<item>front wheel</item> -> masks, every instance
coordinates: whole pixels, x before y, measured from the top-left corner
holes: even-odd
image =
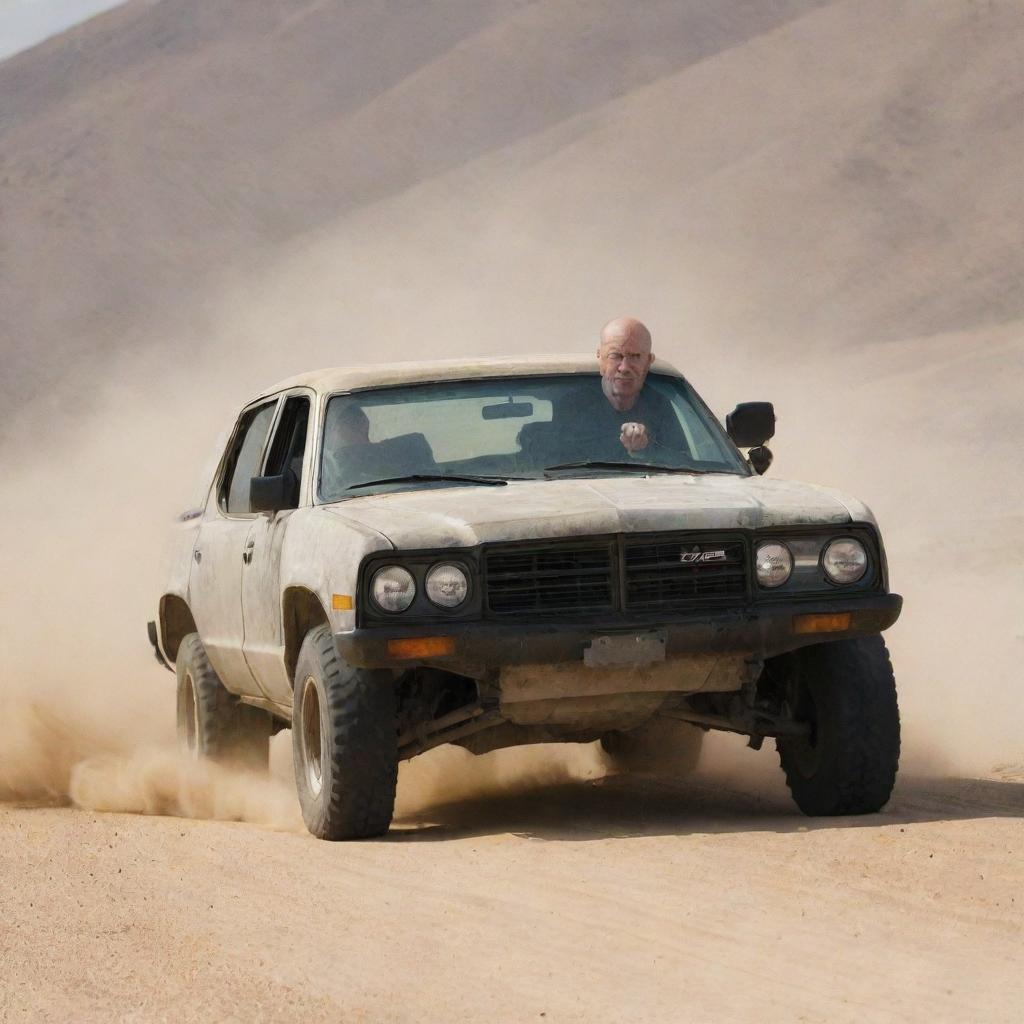
[[[804,736],[775,740],[790,791],[800,810],[811,817],[877,813],[889,799],[894,787],[900,752],[900,724],[894,675],[886,646],[880,635],[809,646],[799,651],[786,680],[786,700],[793,718],[809,723],[810,731]]]
[[[328,626],[320,626],[306,634],[295,672],[292,732],[294,766],[297,790],[305,824],[315,837],[330,840],[366,838],[386,833],[392,820],[397,782],[396,702],[393,681],[390,673],[354,668],[341,661]]]

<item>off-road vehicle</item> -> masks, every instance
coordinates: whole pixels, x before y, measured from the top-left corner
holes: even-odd
[[[270,734],[291,725],[296,781],[305,821],[316,837],[339,839],[381,835],[392,821],[398,762],[448,742],[478,753],[521,743],[598,741],[620,765],[641,765],[652,750],[693,764],[706,729],[745,733],[754,747],[773,736],[795,804],[810,816],[877,812],[889,798],[898,765],[899,721],[893,674],[881,633],[897,619],[902,598],[889,592],[883,544],[871,512],[858,501],[822,487],[763,479],[776,418],[769,402],[738,405],[723,428],[680,372],[656,360],[643,388],[672,421],[642,450],[629,452],[614,438],[597,437],[581,410],[603,383],[592,358],[540,358],[466,363],[439,362],[321,371],[280,383],[242,408],[202,507],[183,514],[173,539],[171,567],[150,634],[160,659],[177,670],[179,732],[183,745],[196,756],[266,765]]]

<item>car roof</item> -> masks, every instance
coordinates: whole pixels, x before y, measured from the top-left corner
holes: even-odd
[[[269,396],[292,388],[307,387],[321,393],[340,392],[412,383],[475,379],[506,376],[523,376],[565,373],[593,373],[597,371],[595,356],[565,355],[520,356],[485,359],[454,359],[417,362],[402,362],[322,369],[301,374],[280,382],[262,392],[258,397]],[[677,377],[683,376],[675,367],[661,359],[655,359],[650,372]]]

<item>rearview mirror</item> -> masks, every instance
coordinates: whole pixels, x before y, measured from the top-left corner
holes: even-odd
[[[774,436],[776,420],[773,404],[769,402],[749,402],[740,404],[727,416],[726,423],[727,434],[739,448],[750,448],[760,446]]]
[[[298,507],[299,483],[297,478],[291,470],[286,470],[283,474],[275,476],[253,477],[250,486],[250,511],[255,512],[273,512],[289,509]]]
[[[508,402],[483,406],[482,411],[482,419],[489,420],[511,418],[525,418],[533,415],[534,407],[531,402],[513,402],[511,397]]]

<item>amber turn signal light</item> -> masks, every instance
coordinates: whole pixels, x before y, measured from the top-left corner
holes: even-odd
[[[455,647],[454,637],[414,637],[388,640],[387,646],[388,654],[394,657],[404,659],[441,657],[454,653]]]
[[[827,614],[822,613],[798,615],[793,617],[793,632],[797,634],[815,634],[820,633],[843,632],[849,630],[851,623],[851,612]]]

